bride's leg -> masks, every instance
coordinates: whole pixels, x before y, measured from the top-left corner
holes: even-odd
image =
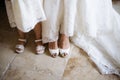
[[[53,41],[55,42],[49,42],[49,50],[51,54],[51,56],[55,58],[56,57],[58,56],[59,52],[58,45],[58,41]]]
[[[68,54],[69,56],[69,52],[70,46],[69,37],[64,34],[60,34],[59,46],[60,50],[60,55],[63,57],[67,56]]]
[[[63,18],[64,16],[63,20],[63,24],[61,26],[60,34],[60,38],[59,45],[61,57],[62,56],[64,57],[69,54],[70,44],[69,40],[69,36],[73,36],[74,32],[75,21],[76,15],[77,0],[64,0],[64,4],[63,2],[64,6],[64,11],[62,11],[63,13]]]
[[[48,43],[49,51],[52,57],[57,57],[59,53],[58,44],[57,42],[58,38],[59,31],[60,19],[60,14],[59,13],[61,12],[59,8],[60,8],[60,2],[63,0],[44,0],[44,9],[46,14],[47,20],[43,22],[43,30],[42,28],[43,32],[42,34],[43,36],[44,43]]]
[[[36,24],[36,25],[34,29],[34,31],[36,39],[35,41],[36,45],[36,52],[37,54],[41,54],[44,53],[45,47],[43,46],[42,39],[42,27],[41,23],[40,23]]]

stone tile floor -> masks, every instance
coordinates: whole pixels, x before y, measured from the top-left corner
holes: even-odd
[[[31,32],[28,34],[29,38],[29,40],[24,53],[19,55],[15,53],[14,52],[14,47],[16,43],[17,37],[16,33],[17,34],[15,29],[11,29],[9,26],[6,15],[5,10],[4,8],[0,9],[0,28],[1,26],[0,33],[0,80],[120,80],[120,77],[113,75],[101,75],[96,68],[89,58],[83,50],[78,48],[72,44],[71,45],[71,55],[66,58],[56,57],[58,58],[53,58],[50,56],[48,51],[46,50],[45,54],[41,55],[35,55],[34,46],[35,48],[34,41],[33,32]],[[118,3],[114,3],[115,9],[120,11],[120,2]],[[30,35],[32,36],[29,36]]]

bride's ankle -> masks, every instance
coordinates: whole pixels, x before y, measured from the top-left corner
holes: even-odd
[[[49,44],[48,45],[50,49],[57,49],[58,48],[58,44],[57,41],[53,41],[55,42],[49,42]]]
[[[66,49],[70,47],[70,44],[69,37],[68,37],[64,35],[60,36],[59,44],[59,48]]]

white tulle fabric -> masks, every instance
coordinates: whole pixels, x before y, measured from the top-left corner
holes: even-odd
[[[43,24],[43,40],[44,42],[48,42],[52,41],[57,40],[58,36],[58,32],[64,33],[69,36],[73,36],[69,38],[72,40],[71,41],[78,46],[83,49],[87,52],[89,56],[97,66],[103,75],[104,74],[116,74],[120,76],[120,33],[120,15],[116,12],[112,6],[112,1],[110,0],[45,0],[45,4],[44,4],[46,15],[48,18],[48,20],[44,23]],[[77,9],[77,13],[75,10]],[[62,18],[60,17],[61,15],[62,17]],[[61,26],[61,27],[58,26],[62,25]]]
[[[18,29],[24,32],[28,32],[33,29],[38,22],[46,20],[46,17],[43,10],[43,1],[41,0],[5,0],[6,6],[8,17],[11,27],[16,27],[16,25]]]

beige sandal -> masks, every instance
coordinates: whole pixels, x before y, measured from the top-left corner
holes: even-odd
[[[45,51],[45,47],[42,45],[37,45],[36,48],[36,53],[39,54],[43,54]],[[35,43],[40,42],[43,40],[41,39],[37,39],[39,40],[35,40]]]
[[[26,43],[26,39],[19,39],[17,40],[25,43],[23,44],[17,44],[15,48],[16,48],[15,51],[17,53],[23,53],[24,51],[24,47]]]

